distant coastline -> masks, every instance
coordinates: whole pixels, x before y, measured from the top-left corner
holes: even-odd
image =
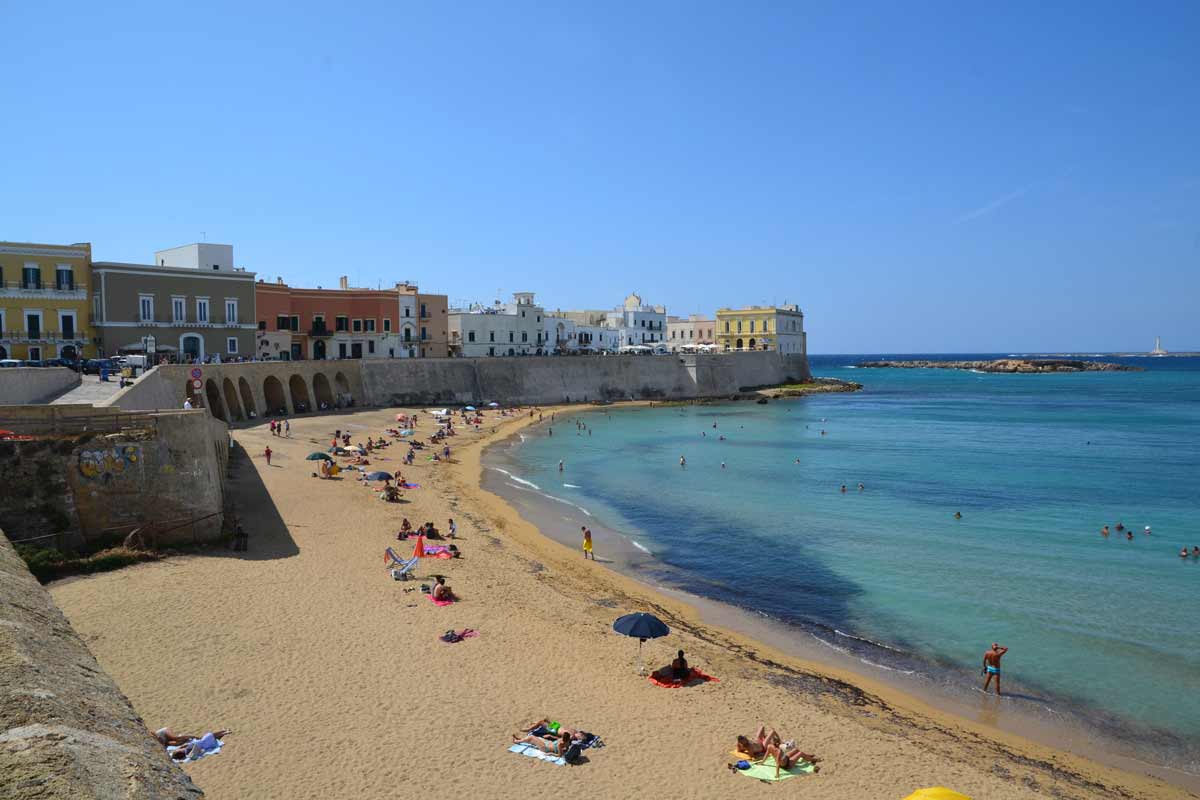
[[[1144,371],[1142,367],[1107,362],[1067,359],[1043,359],[1006,358],[991,360],[940,361],[928,360],[895,360],[865,361],[856,365],[861,368],[943,369],[969,370],[978,372],[1034,374],[1099,371],[1109,372]]]

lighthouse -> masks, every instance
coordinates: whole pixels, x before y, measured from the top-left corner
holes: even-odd
[[[1148,355],[1155,356],[1164,356],[1168,354],[1166,350],[1162,348],[1161,343],[1161,337],[1156,336],[1155,345],[1154,350]]]

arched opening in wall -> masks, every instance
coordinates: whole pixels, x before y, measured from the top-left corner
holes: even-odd
[[[344,405],[349,404],[352,399],[350,392],[350,386],[346,377],[341,371],[335,373],[334,386],[336,393],[336,399],[340,405]]]
[[[314,398],[318,409],[325,409],[334,407],[334,400],[330,384],[326,376],[321,373],[316,373],[313,380]]]
[[[252,392],[249,384],[243,376],[238,379],[243,411],[247,418],[253,418],[257,412]]]
[[[743,349],[743,340],[740,338],[736,340],[736,345],[735,349],[739,350]]]
[[[289,388],[291,396],[293,409],[295,413],[303,413],[312,410],[307,385],[300,375],[294,373],[289,380]]]
[[[226,409],[227,409],[230,421],[243,420],[244,416],[233,381],[228,377],[223,380],[222,386]]]
[[[75,360],[77,359],[77,349],[72,345],[65,345],[59,348],[59,357],[64,359]]]
[[[193,384],[193,379],[189,378],[185,382],[185,391],[184,395],[187,400],[191,402],[194,407],[198,407],[204,404],[200,400]]]
[[[270,415],[286,414],[286,402],[282,385],[280,381],[274,376],[269,376],[264,380],[263,389],[264,398],[267,407],[263,413]]]
[[[8,352],[4,346],[0,344],[0,359],[8,359]]]
[[[316,360],[326,360],[326,345],[325,341],[321,339],[316,339],[313,344],[313,358]]]
[[[220,393],[215,381],[210,378],[205,382],[205,392],[209,409],[213,416],[223,421],[227,421],[223,406],[221,402]]]
[[[756,349],[756,341],[754,338],[750,338],[748,343],[750,351]]]

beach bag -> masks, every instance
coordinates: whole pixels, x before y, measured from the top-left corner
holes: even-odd
[[[582,755],[583,745],[579,742],[573,742],[568,748],[563,757],[567,764],[575,765],[579,763]]]
[[[464,637],[456,632],[456,631],[452,629],[445,632],[440,638],[441,641],[448,643],[456,643],[462,641]]]
[[[749,761],[743,760],[739,760],[736,764],[737,769],[741,770],[745,770],[750,769],[751,765]]]

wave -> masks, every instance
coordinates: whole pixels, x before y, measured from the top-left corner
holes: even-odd
[[[652,551],[637,541],[632,539],[629,540],[636,548],[649,555],[653,555]]]
[[[576,489],[583,488],[577,485],[566,483],[562,485],[567,488],[574,488]]]
[[[869,639],[844,632],[835,628],[833,630],[834,634],[842,637],[856,640],[884,649],[894,652],[904,654],[904,651],[892,646],[878,642]]]
[[[839,647],[832,643],[827,641],[814,633],[810,633],[813,639],[831,649],[850,657],[854,658],[863,664],[888,671],[908,675],[916,674],[916,670],[907,670],[896,667],[892,667],[864,658],[845,648]]]
[[[503,474],[512,480],[525,486],[530,487],[535,490],[540,491],[540,486],[532,482],[519,477],[504,469],[497,467],[488,467],[491,469]]]

